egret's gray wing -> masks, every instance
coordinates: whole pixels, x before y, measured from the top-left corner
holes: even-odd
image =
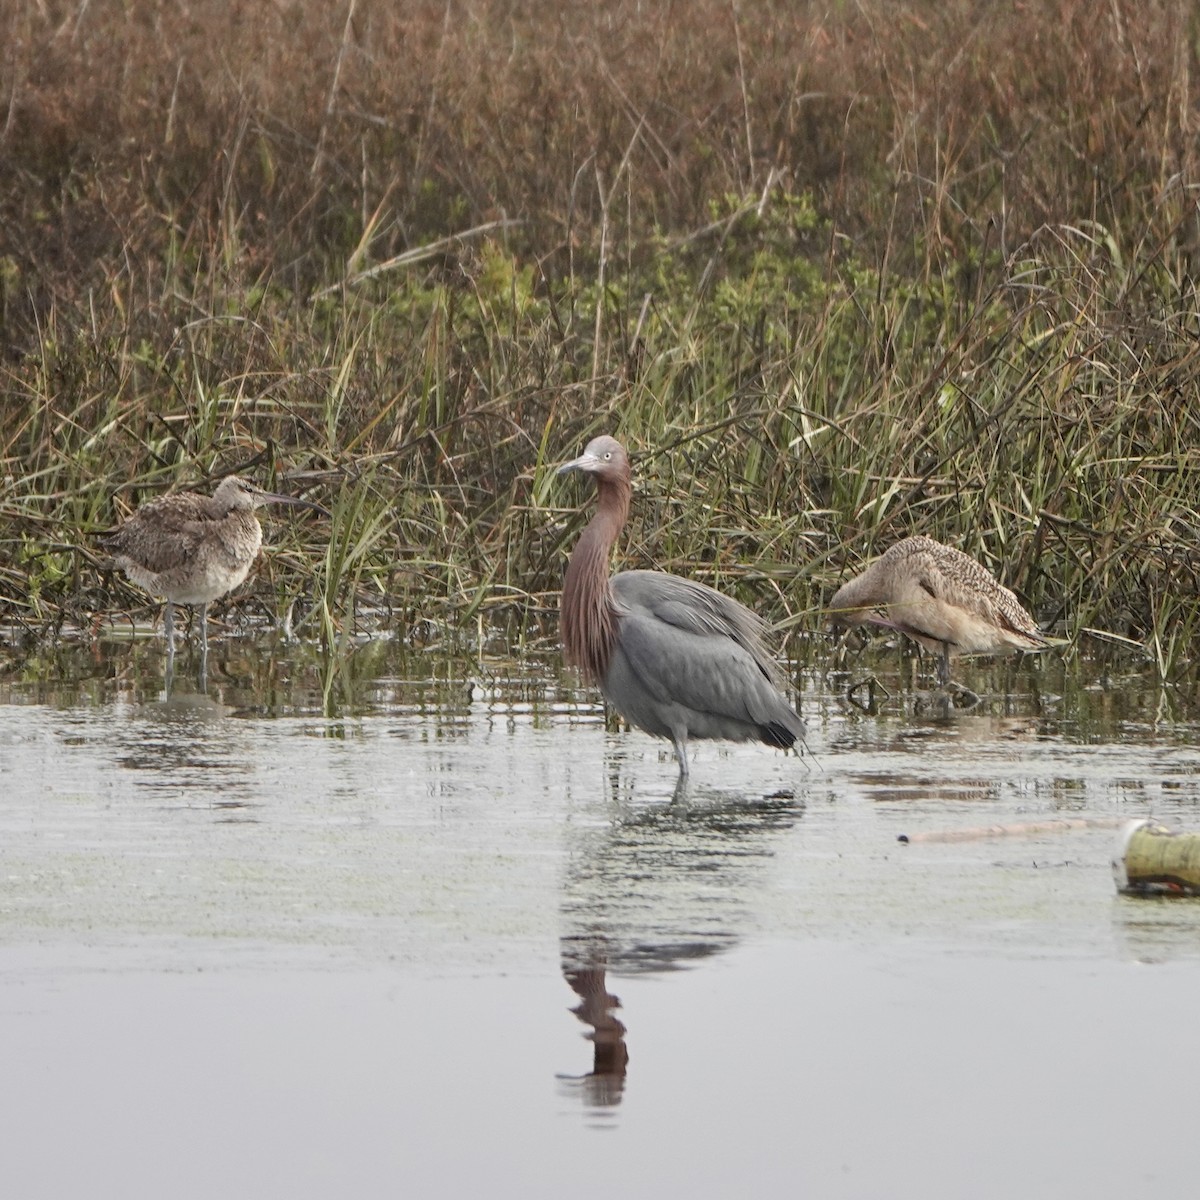
[[[707,717],[748,723],[768,731],[778,725],[795,737],[803,732],[803,723],[777,689],[778,672],[761,642],[762,622],[749,610],[709,588],[673,576],[652,572],[625,572],[613,579],[614,592],[622,609],[618,650],[641,686],[661,705],[679,704]],[[621,697],[612,697],[619,709]]]
[[[642,611],[673,627],[703,637],[728,639],[742,648],[765,676],[777,684],[781,682],[780,673],[765,644],[766,625],[758,615],[735,600],[706,585],[667,573],[651,571],[629,571],[618,574],[611,579],[612,591],[620,606],[630,612]]]

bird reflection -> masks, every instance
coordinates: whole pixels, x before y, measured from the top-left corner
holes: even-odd
[[[198,656],[197,679],[197,690],[195,694],[202,696],[208,695],[208,648],[206,643],[201,646]],[[175,670],[176,665],[174,653],[167,656],[164,674],[164,685],[162,700],[166,702],[171,700],[176,685]]]
[[[585,1105],[603,1108],[618,1105],[622,1097],[629,1055],[625,1040],[626,1027],[613,1013],[620,1005],[619,997],[607,991],[607,947],[602,940],[563,938],[563,972],[565,980],[582,1001],[570,1011],[592,1030],[586,1037],[593,1042],[593,1064],[591,1072],[570,1081],[581,1085]]]
[[[625,1024],[614,1015],[622,1002],[610,990],[610,973],[627,976],[667,972],[693,966],[734,946],[754,920],[754,897],[777,836],[793,826],[803,813],[803,804],[790,793],[751,797],[741,793],[705,789],[690,791],[688,803],[632,805],[617,776],[614,780],[618,815],[604,826],[578,829],[564,888],[560,947],[564,979],[581,1000],[571,1012],[592,1030],[593,1070],[576,1080],[584,1105],[591,1108],[615,1107],[623,1096],[629,1059]]]
[[[233,779],[240,776],[245,767],[229,758],[229,743],[225,737],[212,737],[232,710],[204,692],[183,690],[177,686],[171,693],[139,705],[136,720],[123,727],[114,741],[114,761],[124,769],[145,773],[147,785],[157,786],[165,767],[174,771],[172,782],[175,787],[188,786],[184,777],[193,771],[205,771],[204,778],[211,784],[219,771]]]

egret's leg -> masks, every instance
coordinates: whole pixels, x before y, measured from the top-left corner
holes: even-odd
[[[675,753],[679,763],[680,771],[680,780],[686,780],[689,774],[689,767],[686,743],[686,733],[676,733],[673,738]]]

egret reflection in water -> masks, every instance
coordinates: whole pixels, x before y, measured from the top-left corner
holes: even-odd
[[[571,1011],[592,1030],[586,1035],[593,1045],[592,1070],[574,1080],[587,1107],[618,1105],[623,1095],[630,1053],[626,1043],[626,1024],[614,1014],[622,1002],[610,989],[610,975],[635,975],[680,970],[732,948],[753,924],[755,894],[777,838],[797,823],[803,812],[803,802],[786,793],[758,797],[700,788],[686,802],[631,804],[628,798],[618,798],[619,813],[606,827],[582,829],[570,851],[570,865],[563,888],[561,958],[564,978],[581,1000]],[[611,779],[618,797],[623,789],[619,775]]]

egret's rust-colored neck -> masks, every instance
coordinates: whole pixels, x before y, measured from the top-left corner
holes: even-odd
[[[612,548],[628,517],[631,490],[628,474],[614,478],[597,474],[598,503],[596,512],[579,539],[568,563],[561,602],[561,629],[566,661],[580,669],[590,682],[599,683],[605,677],[616,639],[618,616],[609,583],[609,560]]]

